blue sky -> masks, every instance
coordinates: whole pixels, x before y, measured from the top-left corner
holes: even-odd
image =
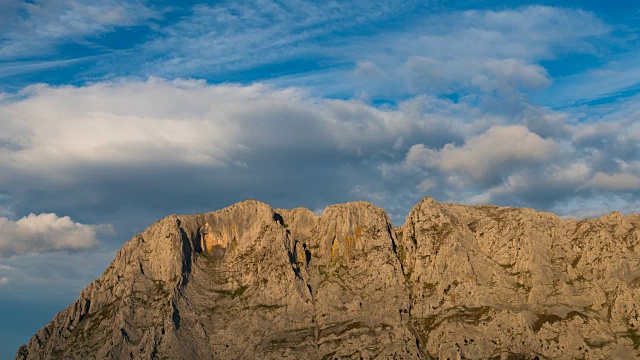
[[[625,213],[640,212],[640,5],[631,1],[571,1],[559,2],[509,1],[369,1],[320,2],[304,1],[28,1],[0,0],[0,304],[0,358],[12,357],[18,347],[103,271],[123,243],[154,221],[168,214],[210,211],[252,197],[279,207],[305,206],[319,213],[327,204],[363,199],[385,208],[398,226],[413,205],[424,196],[451,202],[529,207],[566,217],[587,218],[616,210]]]

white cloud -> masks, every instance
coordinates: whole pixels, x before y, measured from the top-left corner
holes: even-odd
[[[425,193],[432,189],[436,187],[436,183],[433,181],[429,179],[422,180],[415,188],[421,192]]]
[[[574,186],[585,183],[591,173],[591,166],[583,160],[568,164],[554,164],[548,167],[548,171],[545,175],[553,182],[559,184],[565,184]]]
[[[10,278],[6,277],[2,276],[4,277],[0,277],[0,287],[2,287],[6,285],[10,282]]]
[[[438,60],[432,57],[418,56],[410,56],[404,66],[407,72],[408,85],[412,92],[442,93],[450,93],[456,91],[461,91],[465,92],[471,89],[485,93],[490,93],[494,91],[507,92],[520,91],[540,88],[548,86],[551,82],[545,69],[539,65],[530,63],[514,58],[488,58],[469,61],[462,52],[459,57],[452,59],[442,59]]]
[[[593,36],[601,35],[610,31],[610,27],[592,13],[574,9],[540,6],[533,6],[497,11],[473,10],[450,14],[432,25],[432,29],[441,31],[421,38],[421,44],[428,46],[428,51],[437,48],[444,52],[439,55],[448,58],[456,58],[461,54],[471,54],[481,57],[508,58],[512,57],[524,60],[546,58],[553,56],[554,47],[565,47],[569,50],[587,51],[591,50],[589,44],[580,40]],[[456,25],[452,32],[449,26],[452,22]]]
[[[593,192],[635,192],[633,185],[592,185],[594,173],[638,175],[636,130],[623,114],[603,119],[604,127],[578,122],[571,115],[530,105],[518,118],[489,113],[469,101],[458,101],[418,95],[394,106],[375,106],[359,100],[339,100],[313,97],[299,88],[278,88],[258,83],[245,86],[233,84],[213,85],[194,80],[165,80],[153,78],[146,81],[122,80],[79,86],[33,86],[16,96],[5,96],[0,107],[0,168],[0,185],[10,197],[0,199],[11,212],[25,213],[42,209],[72,215],[81,211],[98,211],[109,216],[133,207],[154,217],[168,213],[204,211],[249,197],[280,201],[276,206],[301,205],[300,198],[308,199],[305,205],[313,209],[328,203],[364,198],[392,208],[396,217],[426,192],[442,201],[489,202],[549,210],[554,204],[574,198],[594,196]]]
[[[470,174],[474,180],[484,182],[491,181],[505,172],[517,167],[547,160],[558,151],[557,146],[553,140],[543,139],[538,135],[529,131],[526,127],[518,125],[510,126],[493,126],[482,134],[468,138],[462,146],[449,143],[439,150],[430,149],[421,144],[412,146],[405,158],[405,163],[409,166],[421,166],[431,168],[436,168],[445,173],[456,172],[461,172]]]
[[[581,146],[590,147],[599,147],[605,142],[613,138],[617,137],[623,125],[621,122],[594,122],[596,123],[578,124],[573,130],[573,141]]]
[[[383,72],[379,68],[377,65],[370,61],[358,61],[355,68],[354,73],[359,76],[368,77],[378,77],[383,76]]]
[[[257,127],[264,126],[259,117],[248,119],[244,107],[262,108],[268,115],[270,108],[287,99],[298,97],[295,93],[287,90],[270,93],[260,86],[242,88],[235,86],[210,87],[195,81],[182,81],[166,82],[152,79],[148,82],[106,83],[79,88],[75,87],[33,87],[29,98],[9,105],[0,111],[8,120],[13,139],[22,139],[15,147],[20,151],[4,150],[5,154],[16,167],[54,167],[71,165],[83,162],[109,164],[147,164],[157,162],[181,162],[205,165],[220,166],[228,162],[230,153],[253,144],[238,144],[234,141],[242,132],[245,125]]]
[[[588,185],[594,188],[609,190],[640,190],[640,175],[636,175],[627,173],[617,173],[609,174],[602,172],[598,172],[588,183]]]
[[[44,213],[37,215],[31,214],[13,222],[9,218],[0,217],[0,257],[7,257],[13,255],[20,255],[33,252],[37,253],[61,250],[78,250],[89,249],[97,244],[96,231],[105,230],[104,226],[87,225],[75,222],[68,217],[60,217],[52,213]]]
[[[488,60],[482,65],[493,77],[499,85],[490,86],[493,88],[500,86],[508,86],[516,89],[539,88],[549,85],[551,82],[548,77],[546,69],[536,64],[528,64],[521,60],[510,58],[505,59],[492,59]]]
[[[458,81],[462,80],[459,72],[455,71],[449,66],[431,57],[423,56],[410,56],[405,63],[407,74],[409,88],[414,92],[421,92],[425,91],[433,93],[446,93],[450,91],[453,84]]]
[[[570,217],[578,219],[597,217],[615,211],[625,214],[640,213],[640,202],[637,197],[631,198],[623,194],[607,193],[601,193],[588,198],[578,197],[570,197],[559,203],[550,210],[566,218]]]
[[[399,150],[399,139],[429,134],[435,138],[446,138],[452,131],[445,118],[426,117],[408,105],[399,110],[382,110],[356,100],[328,100],[311,98],[297,88],[276,89],[260,84],[242,86],[230,84],[212,85],[193,80],[166,81],[152,78],[147,81],[120,81],[94,84],[84,87],[66,87],[34,86],[24,91],[24,96],[14,101],[6,100],[0,111],[4,131],[0,138],[0,164],[15,171],[0,175],[7,182],[22,173],[39,173],[65,181],[70,174],[64,170],[84,164],[108,166],[131,166],[150,167],[158,165],[185,164],[207,167],[249,166],[244,159],[257,152],[304,148],[313,149],[339,149],[348,153],[362,154],[368,151],[379,152]]]

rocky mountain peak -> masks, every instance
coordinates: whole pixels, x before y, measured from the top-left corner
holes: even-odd
[[[182,358],[291,358],[328,359],[339,358],[454,359],[517,358],[636,358],[640,353],[640,246],[639,215],[608,214],[596,219],[563,220],[552,214],[517,208],[445,204],[426,197],[412,209],[403,225],[394,229],[385,211],[365,201],[328,206],[320,217],[305,208],[275,209],[264,203],[250,199],[211,213],[183,216],[171,215],[155,223],[126,243],[100,278],[88,285],[73,304],[61,312],[18,351],[17,359],[81,358],[143,359]]]

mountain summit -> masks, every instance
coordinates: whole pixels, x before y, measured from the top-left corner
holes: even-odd
[[[636,358],[640,353],[640,215],[608,214],[596,219],[563,220],[552,214],[516,208],[443,204],[426,197],[411,210],[403,226],[394,228],[384,210],[365,202],[330,205],[321,217],[304,208],[278,209],[251,199],[212,213],[164,218],[127,242],[101,277],[85,288],[77,299],[19,349],[15,359],[402,359],[569,359]]]

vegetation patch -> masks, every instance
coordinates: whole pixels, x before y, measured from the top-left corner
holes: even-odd
[[[567,284],[573,286],[575,283],[580,282],[587,282],[587,280],[583,275],[579,275],[579,276],[572,280],[567,281]]]
[[[430,316],[423,318],[412,318],[412,324],[416,330],[422,337],[426,338],[431,331],[445,322],[462,322],[478,326],[482,321],[491,321],[491,308],[487,306],[477,307],[470,307],[462,306],[451,309],[445,313]]]
[[[435,292],[437,288],[437,284],[433,283],[429,283],[425,282],[424,284],[423,282],[423,287],[425,291],[431,293],[435,293]]]
[[[324,355],[322,358],[322,360],[329,360],[333,358],[333,357],[336,353],[336,351],[329,353]]]
[[[541,314],[543,315],[538,315],[538,319],[536,321],[533,325],[532,328],[534,332],[538,332],[545,323],[553,324],[554,323],[559,322],[563,320],[560,316],[553,314]]]
[[[622,336],[629,338],[632,341],[634,349],[635,350],[636,350],[640,349],[640,335],[638,335],[638,330],[636,329],[628,329],[626,333]]]
[[[355,329],[360,328],[366,327],[368,329],[364,323],[356,321],[350,321],[345,321],[333,323],[327,327],[320,330],[319,333],[319,338],[325,337],[329,335],[336,335],[338,336]]]
[[[356,321],[357,322],[352,322],[348,324],[341,330],[336,334],[338,335],[342,335],[350,331],[363,328],[369,329],[364,323]]]
[[[521,283],[516,283],[515,286],[516,289],[521,289],[528,293],[529,292],[530,292],[532,288],[531,287]]]
[[[214,290],[214,292],[220,294],[224,296],[230,297],[233,299],[242,296],[244,293],[248,288],[248,286],[242,286],[234,290]]]
[[[605,347],[609,344],[613,342],[614,341],[604,341],[594,342],[587,340],[589,339],[584,339],[586,345],[590,347],[590,348],[594,348],[601,349]]]
[[[551,324],[562,321],[570,320],[577,316],[582,317],[580,318],[585,319],[589,318],[584,314],[576,311],[570,311],[564,319],[558,315],[552,314],[546,314],[538,315],[538,319],[536,321],[533,325],[532,328],[534,332],[538,332],[545,323]]]

